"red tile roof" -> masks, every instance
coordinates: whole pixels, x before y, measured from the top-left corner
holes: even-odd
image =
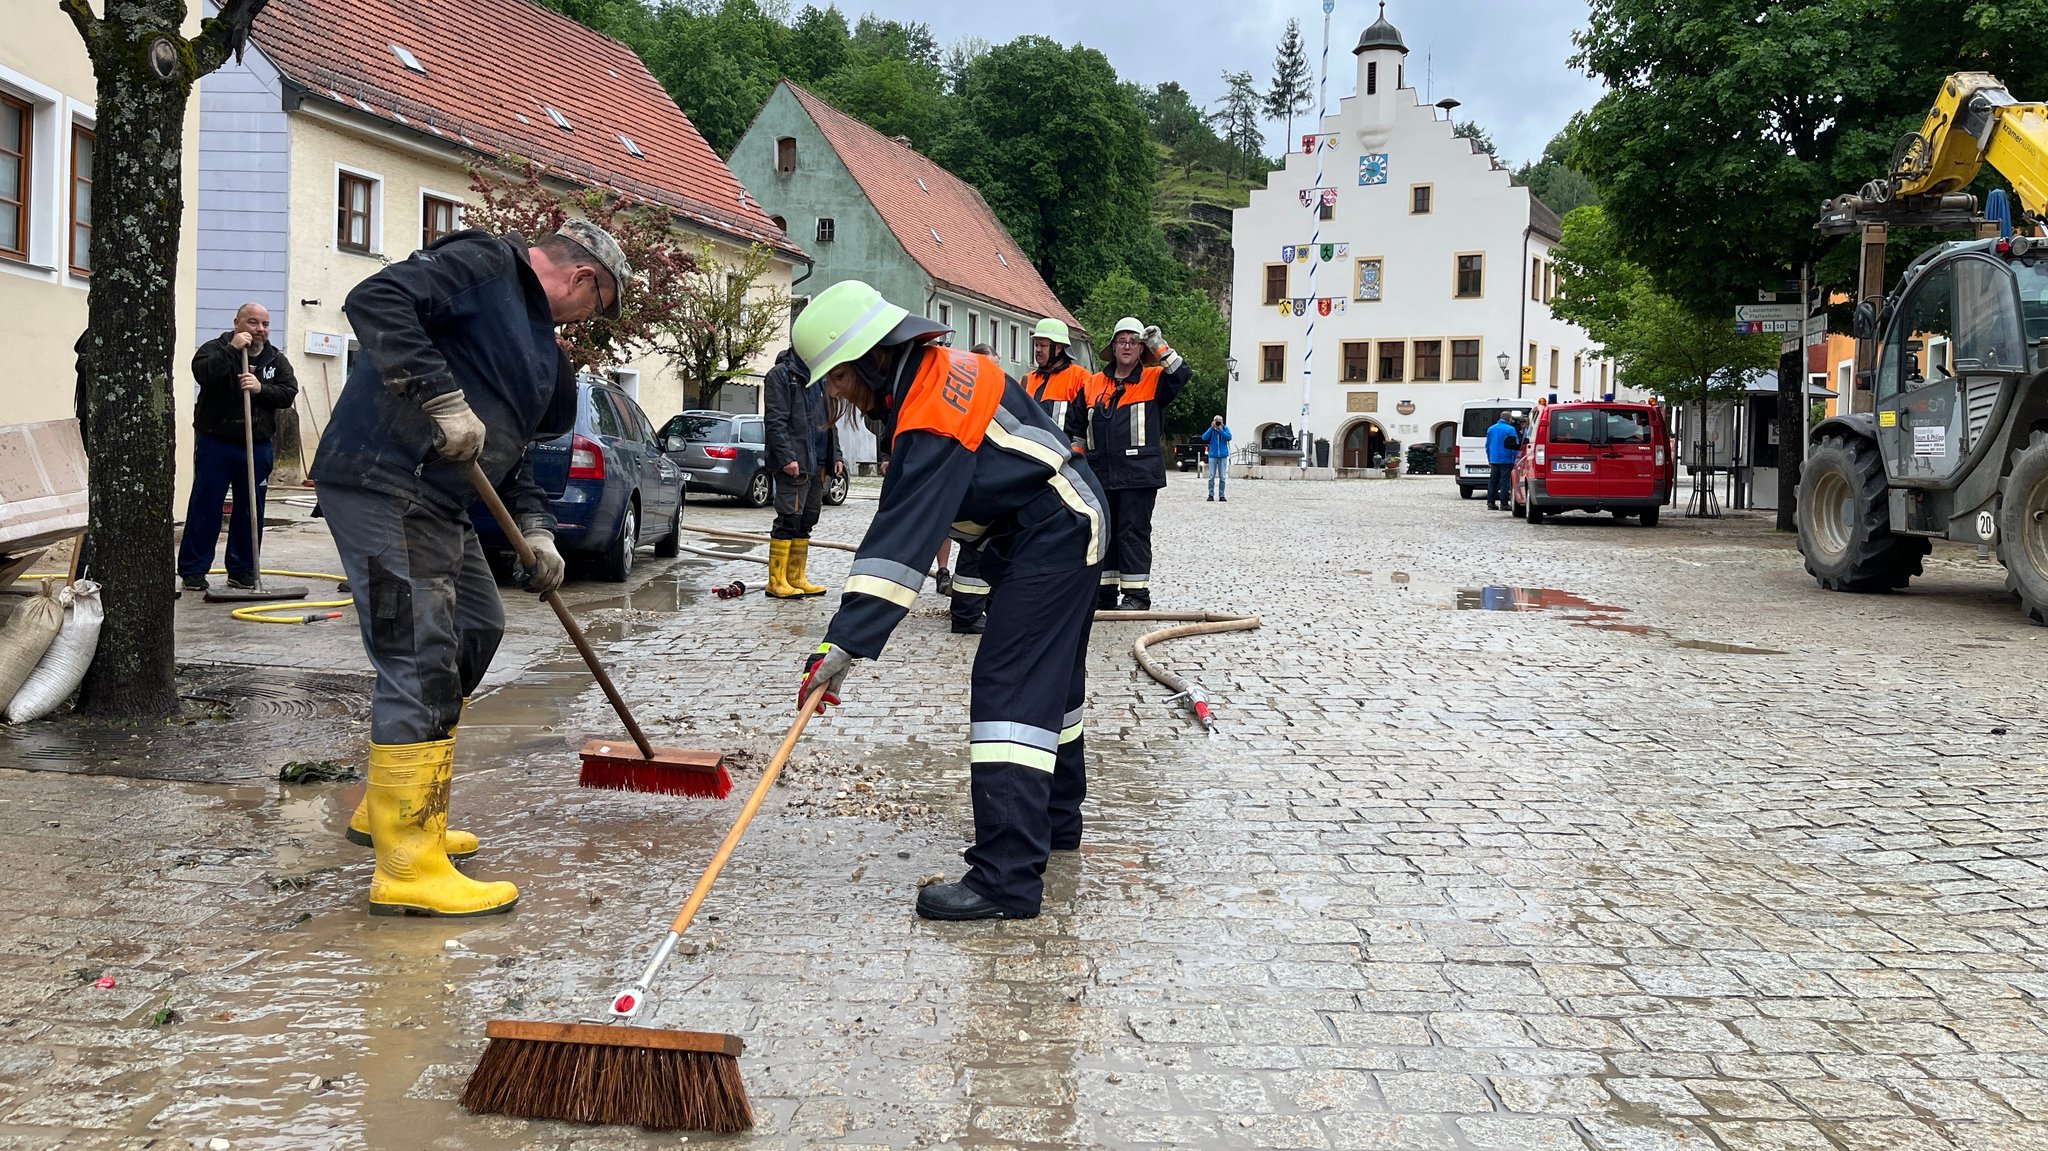
[[[1035,316],[1056,318],[1083,332],[976,189],[928,158],[838,110],[796,84],[784,81],[909,255],[933,278],[950,287]]]
[[[316,96],[492,157],[510,151],[545,164],[561,178],[585,185],[601,185],[669,207],[687,219],[737,238],[768,243],[792,255],[802,255],[722,162],[631,49],[528,0],[272,0],[255,22],[252,40],[286,76]],[[424,74],[405,66],[392,46],[402,47],[424,67]],[[558,110],[573,130],[558,127],[547,108]],[[642,155],[633,156],[620,137],[630,138]]]

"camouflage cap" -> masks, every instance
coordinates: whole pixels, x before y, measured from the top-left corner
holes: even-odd
[[[610,233],[592,222],[580,219],[567,221],[558,232],[559,236],[572,242],[589,252],[610,275],[614,282],[615,293],[612,305],[603,313],[609,318],[616,318],[632,275],[632,270],[620,246]]]

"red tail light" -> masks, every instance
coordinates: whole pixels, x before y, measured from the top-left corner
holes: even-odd
[[[605,478],[604,451],[598,442],[577,434],[572,440],[570,464],[568,475],[570,479],[582,479],[601,480]]]
[[[716,459],[731,460],[737,458],[738,451],[736,447],[726,446],[707,446],[704,450],[708,457]]]
[[[1459,465],[1461,456],[1462,448],[1454,445],[1452,452],[1452,458],[1451,462],[1454,469]]]

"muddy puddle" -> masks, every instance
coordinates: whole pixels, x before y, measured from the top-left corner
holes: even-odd
[[[149,723],[116,722],[63,713],[33,724],[0,729],[0,767],[205,783],[274,779],[286,763],[327,761],[360,762],[364,752],[372,676],[195,663],[179,667],[176,684],[182,708],[171,720]]]
[[[1501,612],[1557,612],[1573,626],[1664,640],[1679,648],[1727,655],[1764,656],[1788,654],[1782,650],[1682,637],[1668,629],[1629,620],[1629,608],[1596,602],[1584,596],[1561,589],[1504,585],[1457,589],[1453,599],[1453,610]]]

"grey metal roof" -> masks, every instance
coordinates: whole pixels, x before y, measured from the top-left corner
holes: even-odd
[[[1385,3],[1381,2],[1378,19],[1363,32],[1354,55],[1373,49],[1392,48],[1405,55],[1409,51],[1400,33],[1385,17]]]

